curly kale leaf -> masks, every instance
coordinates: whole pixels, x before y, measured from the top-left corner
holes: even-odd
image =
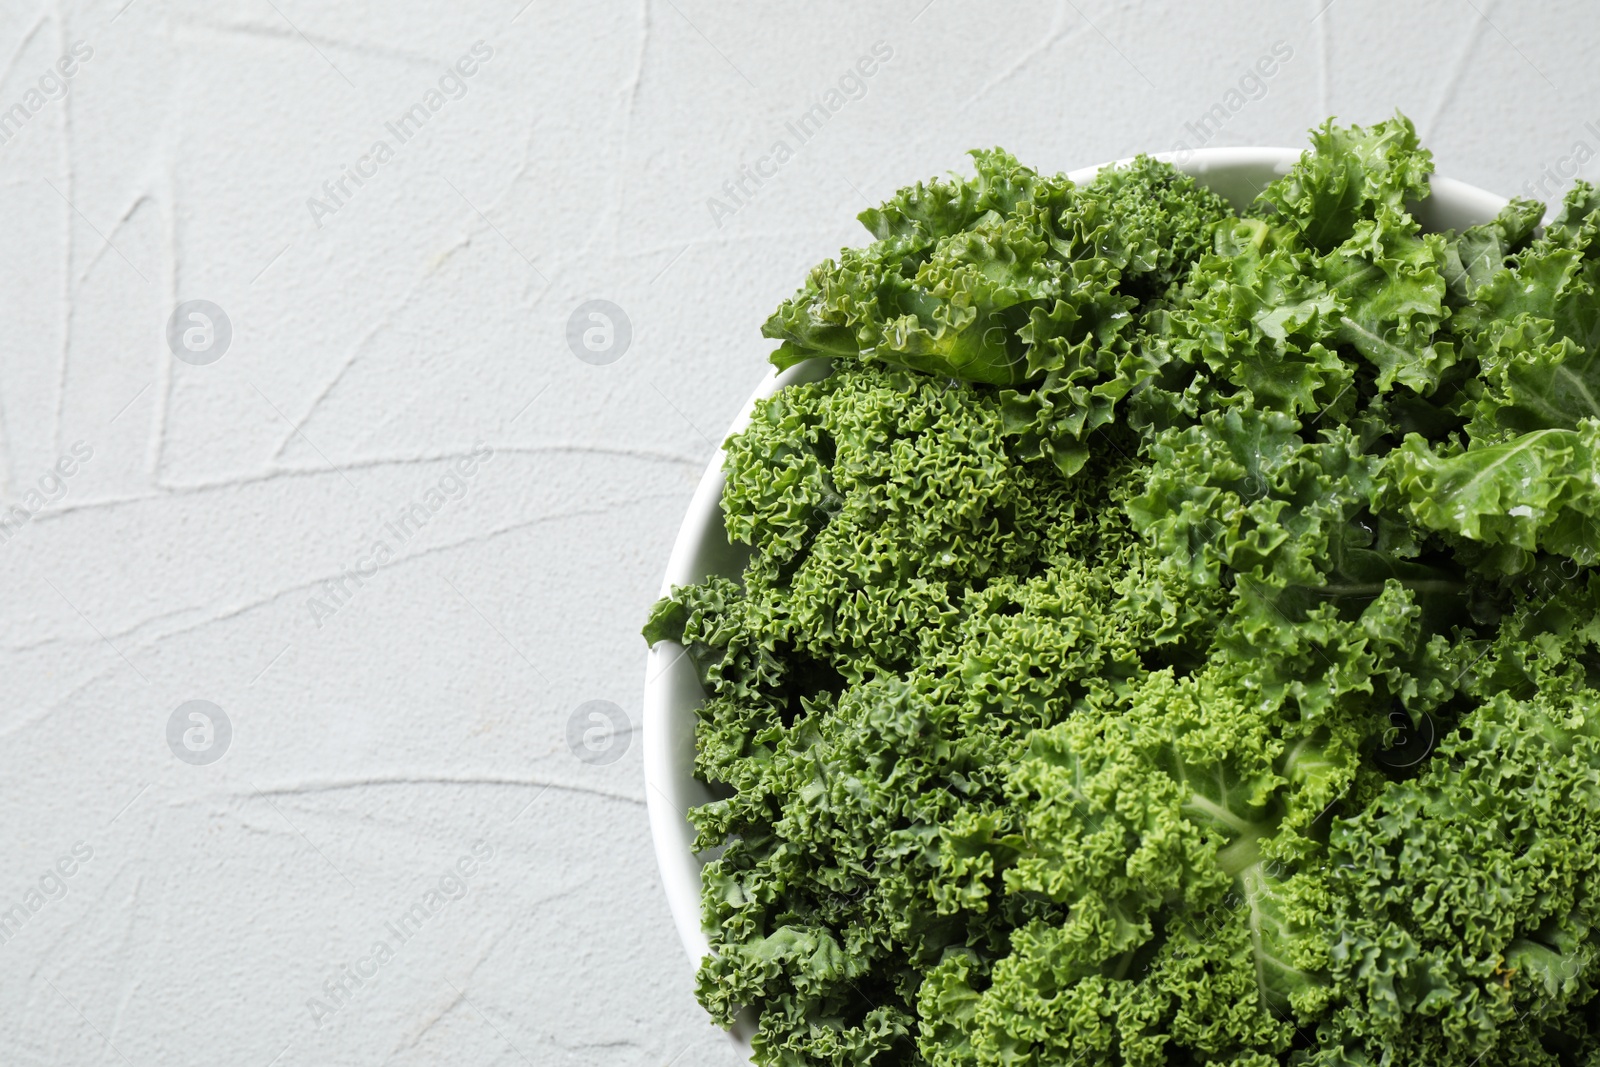
[[[1008,431],[1026,440],[1027,455],[1051,457],[1065,471],[1077,470],[1087,458],[1086,433],[1111,422],[1115,405],[1149,375],[1154,365],[1131,350],[1133,314],[1141,303],[1168,295],[1192,261],[1209,243],[1211,228],[1228,213],[1224,202],[1167,166],[1142,158],[1079,189],[1061,178],[1042,178],[999,150],[974,153],[977,174],[972,179],[930,183],[902,190],[887,206],[864,213],[861,219],[879,239],[865,249],[849,249],[814,270],[805,287],[769,320],[763,332],[783,342],[772,358],[779,367],[820,356],[886,363],[1011,390],[1006,394]]]
[[[1331,119],[1312,133],[1312,147],[1286,175],[1274,182],[1258,197],[1257,208],[1264,214],[1276,216],[1300,232],[1311,249],[1325,253],[1351,238],[1360,223],[1382,208],[1404,213],[1406,202],[1427,198],[1432,155],[1420,145],[1412,122],[1400,114],[1370,127],[1336,127]]]
[[[1433,449],[1418,435],[1409,435],[1401,448],[1389,454],[1385,465],[1388,485],[1408,515],[1423,528],[1443,532],[1496,550],[1480,564],[1484,569],[1514,575],[1530,568],[1538,551],[1558,553],[1586,566],[1600,561],[1600,482],[1595,475],[1600,459],[1600,419],[1586,418],[1573,429],[1540,429],[1497,444],[1465,449]]]
[[[1540,696],[1524,701],[1499,692],[1462,720],[1459,730],[1441,743],[1422,777],[1392,787],[1376,804],[1333,829],[1328,899],[1338,940],[1329,957],[1335,1008],[1320,1029],[1327,1045],[1304,1061],[1311,1065],[1405,1063],[1428,1067],[1471,1062],[1564,1062],[1538,1050],[1546,1028],[1595,998],[1600,947],[1600,789],[1600,693],[1586,689],[1558,702]]]
[[[1541,202],[1527,199],[1513,199],[1490,222],[1470,227],[1445,242],[1445,276],[1453,307],[1465,305],[1474,297],[1477,291],[1507,265],[1508,258],[1521,252],[1533,237],[1546,208]]]

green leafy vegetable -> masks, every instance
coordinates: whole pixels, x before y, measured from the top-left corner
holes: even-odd
[[[994,1067],[1232,1064],[1247,1067],[1600,1067],[1600,334],[1600,194],[1581,182],[1542,230],[1543,205],[1521,200],[1463,233],[1424,233],[1411,212],[1429,193],[1431,159],[1402,115],[1368,128],[1323,126],[1298,164],[1240,212],[1166,165],[1143,158],[1080,186],[1033,172],[1002,151],[975,152],[975,176],[914,185],[861,217],[875,241],[822,264],[766,324],[778,367],[826,358],[831,372],[758,404],[749,428],[727,442],[726,530],[751,552],[743,573],[676,590],[651,613],[646,638],[683,643],[704,684],[695,769],[719,798],[694,810],[712,955],[700,965],[698,997],[721,1024],[753,1009],[757,1064]]]

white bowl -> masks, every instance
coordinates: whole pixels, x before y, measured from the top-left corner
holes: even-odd
[[[707,787],[692,776],[696,711],[705,698],[696,674],[678,643],[662,642],[649,651],[643,699],[643,746],[648,810],[656,855],[672,916],[692,967],[709,952],[709,941],[700,920],[701,859],[691,850],[694,836],[685,811],[712,798]],[[662,588],[663,597],[675,586],[689,585],[714,575],[738,578],[748,552],[727,542],[720,509],[724,453],[719,447],[696,490],[670,556]],[[1301,156],[1300,150],[1273,148],[1218,148],[1156,155],[1240,207],[1249,202],[1268,182],[1285,173]],[[1436,176],[1432,180],[1432,194],[1415,215],[1427,230],[1460,229],[1492,219],[1508,201],[1466,183]],[[730,437],[746,428],[755,404],[789,383],[820,378],[828,369],[823,361],[815,360],[766,376],[727,430]],[[1092,179],[1101,168],[1128,163],[1128,159],[1069,172],[1068,177],[1079,184]],[[752,1020],[742,1020],[732,1033],[735,1042],[748,1051]]]

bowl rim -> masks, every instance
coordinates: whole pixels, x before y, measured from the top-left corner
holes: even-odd
[[[694,835],[685,811],[711,797],[705,785],[692,778],[695,714],[704,695],[677,642],[661,641],[647,652],[643,703],[643,755],[647,808],[654,850],[672,918],[692,968],[710,952],[708,936],[701,926],[701,857],[692,850]],[[719,444],[696,488],[669,556],[660,595],[710,576],[704,562],[710,537],[720,537],[719,548],[727,543],[721,528],[720,499],[725,481],[723,444]],[[1203,182],[1208,177],[1225,181],[1231,176],[1259,188],[1242,173],[1283,175],[1306,150],[1268,147],[1223,147],[1151,154]],[[1436,230],[1489,220],[1509,201],[1505,198],[1459,180],[1433,175],[1430,196],[1417,214],[1425,229]],[[722,440],[747,428],[756,404],[792,382],[817,375],[817,360],[766,375],[743,405]],[[1126,165],[1134,156],[1068,171],[1069,180],[1083,184],[1104,168]],[[747,1041],[748,1024],[734,1028],[735,1041]]]

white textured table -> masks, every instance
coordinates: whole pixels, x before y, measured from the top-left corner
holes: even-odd
[[[1200,144],[1295,144],[1328,113],[1366,123],[1403,108],[1435,150],[1440,171],[1506,194],[1563,188],[1600,146],[1594,22],[1583,4],[1308,2],[1009,5],[1006,16],[950,0],[803,7],[653,0],[561,12],[543,1],[318,5],[301,0],[111,0],[43,5],[7,0],[0,14],[0,183],[4,199],[0,422],[3,710],[0,723],[0,1063],[27,1064],[461,1064],[729,1065],[736,1059],[693,1002],[691,977],[661,901],[645,823],[636,736],[643,650],[638,634],[676,526],[713,441],[763,372],[759,323],[814,262],[860,236],[852,215],[901,184],[964,166],[964,149],[999,144],[1049,170]]]

